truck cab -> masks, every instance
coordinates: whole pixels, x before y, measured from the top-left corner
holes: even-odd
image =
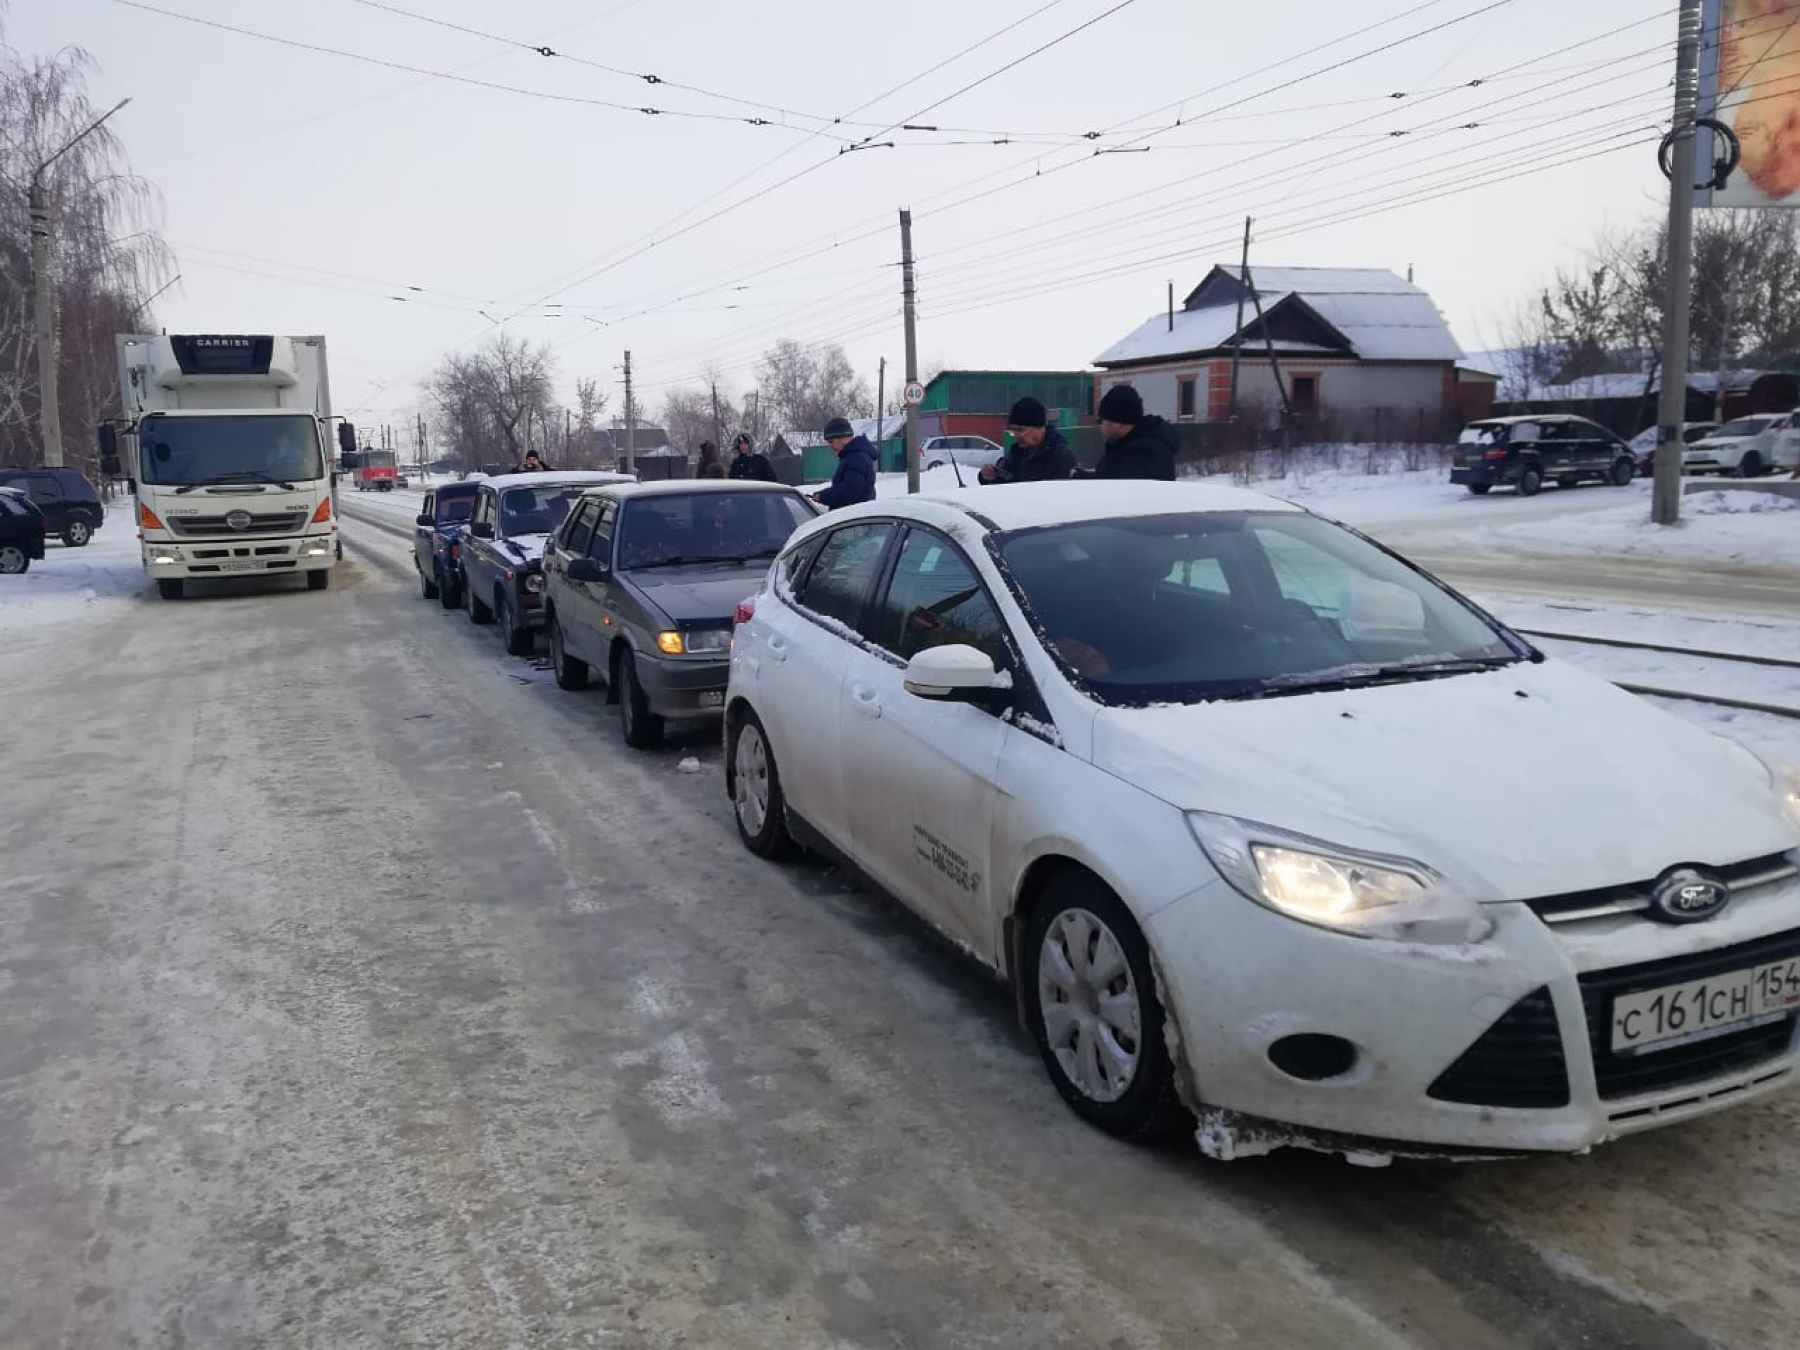
[[[310,589],[325,589],[339,556],[331,471],[323,425],[330,415],[323,338],[252,336],[120,336],[118,343],[126,422],[115,442],[135,494],[144,565],[165,598],[181,598],[188,580],[302,573]]]

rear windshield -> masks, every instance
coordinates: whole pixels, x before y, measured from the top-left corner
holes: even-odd
[[[1539,426],[1531,423],[1509,424],[1484,424],[1478,423],[1467,426],[1459,437],[1458,444],[1483,446],[1504,445],[1509,442],[1534,441],[1539,438]]]
[[[465,493],[456,496],[437,498],[435,505],[435,518],[440,523],[466,522],[470,517],[473,509],[475,493]]]
[[[540,534],[552,534],[558,529],[580,497],[592,487],[592,483],[560,484],[551,483],[540,486],[510,488],[500,496],[500,534],[508,538]]]

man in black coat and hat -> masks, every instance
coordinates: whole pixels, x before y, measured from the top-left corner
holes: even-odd
[[[1127,479],[1174,480],[1176,441],[1172,428],[1162,417],[1145,414],[1141,397],[1132,385],[1122,384],[1110,388],[1100,401],[1098,415],[1105,444],[1100,461],[1093,471],[1079,476],[1106,479]]]

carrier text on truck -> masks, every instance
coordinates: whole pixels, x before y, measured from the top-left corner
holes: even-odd
[[[117,453],[135,491],[144,565],[165,598],[181,598],[186,580],[304,573],[310,589],[325,589],[340,553],[325,425],[331,413],[323,336],[119,335],[117,341],[124,422],[101,427],[101,454]]]

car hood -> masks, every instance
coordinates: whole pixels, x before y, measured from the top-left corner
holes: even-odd
[[[673,621],[683,623],[730,620],[737,604],[759,588],[769,566],[766,559],[736,567],[706,565],[630,571],[628,578],[646,599],[660,609]]]
[[[1095,719],[1095,764],[1183,809],[1227,814],[1347,846],[1417,859],[1490,899],[1523,899],[1649,880],[1676,864],[1725,865],[1782,851],[1800,842],[1778,805],[1768,771],[1749,751],[1583,672],[1550,661],[1477,674],[1358,690],[1232,703],[1103,710]]]
[[[545,533],[510,536],[497,542],[500,550],[521,565],[540,561],[552,535]]]

